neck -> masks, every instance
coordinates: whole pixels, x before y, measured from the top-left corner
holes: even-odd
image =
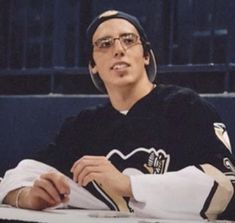
[[[143,83],[132,86],[129,86],[116,89],[112,89],[112,91],[108,91],[108,94],[113,107],[117,110],[119,111],[128,110],[139,100],[148,94],[153,90],[156,85],[148,81],[147,83],[143,84]]]

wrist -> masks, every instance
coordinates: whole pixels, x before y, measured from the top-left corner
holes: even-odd
[[[125,186],[126,184],[124,191],[124,197],[128,197],[132,198],[133,197],[131,185],[130,177],[129,176],[125,176],[126,180],[125,178]]]
[[[18,208],[26,208],[25,201],[24,203],[25,199],[25,193],[28,191],[29,187],[24,187],[20,188],[17,192],[15,202],[15,207]]]

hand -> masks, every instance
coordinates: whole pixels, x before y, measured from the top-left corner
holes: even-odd
[[[56,172],[50,172],[52,173],[47,173],[40,176],[40,178],[35,181],[32,187],[28,187],[24,189],[24,190],[20,196],[19,203],[19,207],[24,208],[31,209],[40,210],[63,203],[67,202],[69,199],[70,188],[66,180],[65,176],[60,173]]]
[[[74,181],[79,183],[81,186],[85,186],[92,181],[96,181],[96,183],[102,187],[107,188],[108,188],[118,195],[122,196],[131,197],[133,196],[131,190],[130,181],[129,177],[123,174],[115,167],[112,164],[106,157],[100,156],[83,156],[82,158],[76,161],[73,165],[71,169],[71,171],[73,174],[73,179]]]

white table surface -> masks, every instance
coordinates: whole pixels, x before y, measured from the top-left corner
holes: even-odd
[[[73,209],[62,209],[52,210],[38,211],[19,209],[11,207],[6,207],[2,206],[0,209],[0,219],[14,220],[29,221],[48,223],[104,223],[108,222],[123,223],[168,223],[166,222],[175,223],[183,223],[181,221],[173,220],[163,220],[147,218],[142,218],[134,216],[134,215],[117,212],[111,211],[97,211]],[[205,223],[205,221],[184,221],[183,222],[188,223]]]
[[[147,218],[143,218],[137,217],[133,215],[117,212],[111,211],[98,211],[71,209],[62,209],[41,211],[37,211],[20,209],[10,207],[0,206],[0,219],[15,220],[39,222],[48,223],[105,223],[109,222],[120,223],[183,223],[181,222],[188,223],[204,223],[208,221],[193,221],[171,220],[164,220]],[[230,221],[217,221],[217,223],[233,223]]]

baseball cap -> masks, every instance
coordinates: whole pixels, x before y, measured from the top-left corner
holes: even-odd
[[[136,17],[124,12],[120,11],[113,10],[109,10],[104,12],[98,16],[92,21],[87,30],[88,45],[89,59],[89,68],[94,63],[92,54],[93,50],[92,38],[99,25],[105,21],[110,20],[108,19],[118,18],[126,20],[132,24],[137,30],[139,34],[144,50],[144,52],[148,53],[150,57],[150,60],[149,65],[146,65],[146,71],[149,79],[152,83],[155,80],[157,71],[157,67],[155,57],[149,41],[148,40],[147,36],[142,26],[139,21]],[[103,82],[97,74],[93,74],[90,68],[89,70],[90,74],[93,82],[97,89],[101,91],[102,92],[106,92],[105,87]]]

